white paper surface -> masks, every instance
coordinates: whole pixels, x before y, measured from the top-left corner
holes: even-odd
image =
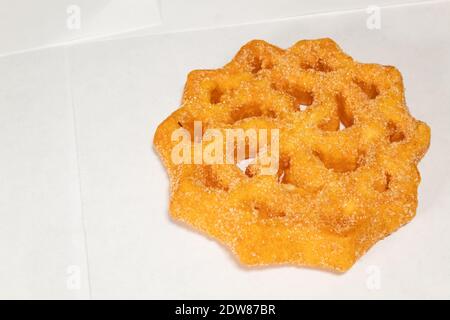
[[[25,54],[0,59],[0,252],[0,299],[38,299],[89,298],[88,275],[84,234],[82,222],[72,106],[69,91],[69,80],[66,75],[66,61],[63,48]]]
[[[41,0],[37,1],[23,0],[0,0],[0,56],[42,47],[58,45],[72,41],[94,39],[152,26],[161,23],[157,0],[68,0]]]
[[[426,2],[433,2],[436,0],[342,0],[338,1],[328,0],[301,1],[283,0],[257,0],[235,1],[209,0],[160,0],[160,8],[162,23],[156,26],[145,28],[125,34],[116,36],[116,38],[161,33],[174,32],[203,29],[245,24],[251,24],[308,15],[320,13],[326,13],[366,9],[371,6],[377,6],[381,7],[405,5],[413,3]]]
[[[433,4],[381,9],[381,30],[366,29],[367,13],[363,10],[351,13],[327,14],[221,28],[220,25],[285,17],[285,8],[272,8],[270,4],[255,8],[255,14],[247,16],[247,11],[238,12],[234,17],[225,7],[220,11],[224,18],[208,16],[212,9],[221,8],[210,5],[198,11],[199,19],[177,21],[174,15],[160,31],[171,33],[75,46],[65,49],[52,49],[0,58],[0,242],[0,298],[332,298],[450,298],[450,210],[449,153],[450,93],[450,1],[438,1]],[[417,217],[405,227],[377,244],[347,273],[340,275],[304,268],[286,267],[251,269],[241,267],[223,247],[192,230],[171,221],[168,216],[168,178],[151,145],[156,126],[178,106],[187,73],[194,69],[217,68],[228,62],[241,46],[256,37],[286,48],[302,38],[332,37],[358,61],[397,65],[404,77],[407,101],[413,115],[429,124],[432,130],[431,148],[420,166],[422,176]],[[173,33],[181,29],[206,27],[209,22],[216,28],[209,30]],[[188,17],[196,17],[191,8]],[[12,39],[3,38],[3,46]]]
[[[381,30],[370,30],[365,27],[368,14],[364,11],[341,14],[331,14],[266,23],[210,30],[160,35],[73,47],[70,51],[74,103],[76,114],[83,208],[87,229],[92,298],[430,298],[450,298],[450,232],[450,207],[448,171],[446,164],[450,159],[448,148],[450,112],[448,107],[450,72],[450,9],[449,2],[432,4],[382,10]],[[396,65],[404,75],[407,101],[413,115],[429,124],[433,130],[431,148],[421,164],[422,181],[417,217],[408,225],[376,245],[347,273],[340,275],[302,268],[286,267],[251,269],[240,267],[231,255],[217,243],[169,220],[167,211],[168,197],[168,178],[151,146],[155,126],[178,107],[187,73],[192,69],[220,67],[229,60],[245,42],[255,38],[263,39],[282,47],[288,47],[299,39],[331,37],[358,61]],[[377,277],[379,286],[372,287],[373,277]]]

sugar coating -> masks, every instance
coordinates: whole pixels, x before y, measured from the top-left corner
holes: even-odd
[[[181,107],[160,124],[155,135],[154,144],[168,171],[171,184],[170,210],[171,216],[218,240],[232,251],[242,264],[250,266],[281,264],[315,267],[340,272],[348,270],[371,246],[414,218],[417,205],[417,189],[420,179],[417,164],[428,148],[430,140],[430,129],[426,124],[413,118],[406,107],[401,73],[394,67],[359,63],[346,54],[331,39],[301,40],[286,51],[260,40],[254,40],[243,46],[231,62],[218,70],[196,70],[189,73],[184,92]],[[258,170],[250,167],[244,173],[235,165],[174,164],[171,160],[171,150],[177,142],[171,140],[172,131],[182,127],[193,133],[193,121],[202,121],[203,128],[258,128],[265,129],[276,128],[280,130],[280,163],[278,173],[272,176],[258,175]]]

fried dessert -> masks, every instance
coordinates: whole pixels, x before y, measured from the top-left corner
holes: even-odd
[[[412,117],[406,105],[401,73],[394,67],[356,62],[342,51],[332,39],[302,40],[285,50],[258,39],[243,46],[230,63],[217,70],[196,70],[189,73],[180,107],[158,126],[154,139],[154,145],[168,171],[170,182],[170,213],[173,219],[183,222],[219,241],[231,250],[242,264],[250,266],[282,264],[313,267],[340,272],[348,270],[371,246],[411,220],[415,215],[417,204],[417,190],[420,179],[417,165],[429,146],[430,130],[426,124]],[[237,163],[207,163],[195,159],[196,151],[205,152],[213,141],[202,136],[209,127],[220,133],[230,129],[251,129],[277,132],[279,140],[276,169],[270,174],[262,174],[258,163],[252,163],[242,170]],[[187,133],[182,147],[189,162],[173,162],[173,150],[181,144],[172,134],[181,128]],[[213,142],[222,146],[228,143],[223,139]],[[195,123],[201,123],[201,130],[195,131]],[[250,153],[246,152],[245,158],[251,160]],[[273,143],[269,133],[268,144]]]

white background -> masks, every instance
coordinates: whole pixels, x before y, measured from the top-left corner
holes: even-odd
[[[35,1],[28,0],[0,0],[0,55],[7,55],[39,48],[43,48],[81,40],[92,40],[139,30],[155,26],[161,23],[158,2],[154,0],[42,0]],[[71,10],[74,6],[79,8],[80,22],[79,28],[73,28],[73,19],[75,11]]]
[[[448,163],[450,78],[450,2],[443,1],[406,5],[398,1],[374,1],[385,8],[381,9],[381,30],[368,30],[366,7],[373,2],[347,0],[338,5],[333,1],[320,1],[302,5],[295,1],[239,3],[239,8],[229,2],[203,1],[188,6],[182,1],[163,1],[147,5],[152,14],[128,15],[120,23],[120,10],[99,20],[106,23],[96,26],[95,5],[85,8],[91,22],[72,46],[59,46],[75,39],[72,35],[53,36],[54,27],[44,28],[40,18],[22,24],[16,21],[1,31],[0,81],[0,298],[450,298],[450,235]],[[170,221],[167,214],[168,188],[167,176],[151,146],[155,127],[178,106],[186,75],[192,69],[221,67],[247,41],[258,37],[285,48],[302,38],[332,37],[357,60],[398,66],[404,76],[407,101],[413,115],[429,124],[432,129],[432,145],[420,168],[423,180],[419,190],[418,216],[408,225],[376,245],[349,271],[342,275],[295,267],[249,269],[241,267],[224,248],[194,231]],[[49,0],[49,5],[38,7],[40,16],[59,17]],[[42,35],[29,41],[23,34]],[[9,17],[23,13],[12,8]]]

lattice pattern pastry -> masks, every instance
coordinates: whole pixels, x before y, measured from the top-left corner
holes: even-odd
[[[254,40],[243,46],[231,62],[218,70],[194,70],[188,76],[181,107],[160,124],[155,135],[154,144],[168,171],[171,183],[170,213],[173,218],[184,222],[225,244],[246,265],[289,264],[322,268],[341,272],[346,270],[374,244],[412,219],[417,208],[417,189],[420,179],[417,165],[429,146],[430,130],[426,124],[413,118],[406,107],[401,74],[394,67],[359,63],[346,54],[330,39],[300,41],[286,51],[262,41]],[[259,175],[257,169],[248,167],[245,173],[235,165],[174,164],[171,160],[171,151],[176,143],[171,140],[172,132],[181,127],[193,133],[193,121],[201,121],[204,129],[209,128],[278,128],[280,133],[280,158],[278,172],[273,175]]]

